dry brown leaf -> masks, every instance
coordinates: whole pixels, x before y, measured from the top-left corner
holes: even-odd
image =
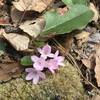
[[[13,6],[12,5],[11,12],[11,17],[12,21],[16,24],[19,24],[24,21],[28,20],[32,20],[38,16],[39,14],[35,12],[31,11],[26,11],[25,14],[24,12],[18,10]],[[23,15],[23,12],[24,14],[24,17],[22,17]],[[21,21],[21,22],[20,23],[20,21]]]
[[[27,21],[25,22],[19,26],[20,28],[21,29],[29,35],[33,37],[37,37],[44,27],[44,24],[45,22],[43,18],[38,18],[38,19],[30,21]]]
[[[76,35],[75,36],[77,43],[78,47],[81,47],[84,42],[87,42],[88,39],[90,34],[91,34],[91,33],[84,31],[81,32]]]
[[[11,10],[11,18],[14,23],[18,23],[20,20],[23,14],[24,13],[19,11],[14,7],[12,7]]]
[[[13,4],[16,8],[17,9],[20,11],[25,11],[26,10],[27,11],[32,10],[40,12],[40,13],[47,8],[48,4],[49,6],[51,2],[52,3],[53,0],[20,0],[17,2],[18,1],[14,2],[13,3]]]
[[[90,69],[94,69],[95,65],[95,58],[92,53],[89,57],[90,58],[81,59],[82,63],[88,68]]]
[[[2,82],[3,81],[7,81],[11,79],[11,78],[15,78],[20,76],[22,71],[23,71],[23,70],[20,65],[21,64],[19,64],[15,62],[10,62],[8,63],[0,63],[0,81]]]
[[[94,16],[92,20],[96,22],[98,21],[99,17],[99,12],[96,8],[93,3],[90,3],[90,9],[94,12]]]
[[[7,39],[9,43],[11,43],[12,46],[18,51],[23,51],[27,49],[28,49],[29,41],[29,37],[22,35],[14,33],[10,33],[8,34],[4,33],[3,35],[5,39]]]
[[[9,17],[6,10],[4,8],[6,7],[2,7],[1,9],[0,7],[0,25],[10,24],[9,23]]]
[[[97,32],[93,34],[89,37],[88,41],[89,43],[100,44],[100,33],[98,32]]]
[[[96,53],[96,61],[95,72],[95,76],[97,80],[98,85],[100,88],[100,48],[99,48]]]
[[[2,18],[4,17],[0,18],[0,25],[5,25],[9,24],[9,19],[6,17]]]

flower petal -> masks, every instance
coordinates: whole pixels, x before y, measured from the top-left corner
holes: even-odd
[[[34,75],[36,76],[34,77],[32,82],[34,83],[32,84],[37,84],[39,80],[39,76],[38,75]]]
[[[48,44],[44,46],[42,50],[43,50],[44,54],[50,54],[51,52],[51,46],[49,46]]]
[[[59,55],[59,51],[58,49],[55,53],[55,57],[57,57]]]
[[[47,57],[54,58],[54,54],[51,53],[47,55],[49,56]]]
[[[29,73],[34,71],[34,69],[32,68],[27,68],[26,67],[25,72],[29,72]]]
[[[59,63],[60,66],[65,66],[64,62],[60,62],[62,63]]]
[[[43,54],[40,56],[45,59],[47,59],[47,55]]]
[[[44,73],[42,72],[38,72],[39,76],[41,79],[45,79],[46,77]]]
[[[31,59],[33,62],[37,62],[39,58],[37,56],[33,55],[32,57],[31,55]]]
[[[43,53],[41,48],[37,48],[38,51],[41,55]]]
[[[32,80],[34,76],[33,77],[34,74],[32,72],[30,73],[26,76],[26,80]]]
[[[44,66],[37,64],[39,63],[34,63],[33,66],[36,70],[41,71],[44,69]]]
[[[58,60],[58,62],[60,62],[64,61],[64,57],[63,56],[59,56],[54,59]]]
[[[53,75],[55,72],[53,69],[49,68],[50,71]]]

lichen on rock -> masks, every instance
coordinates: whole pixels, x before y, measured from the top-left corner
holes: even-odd
[[[66,66],[61,68],[60,69],[58,72],[53,75],[49,74],[48,74],[46,79],[43,81],[42,81],[37,85],[32,85],[32,83],[31,82],[27,82],[25,79],[25,77],[22,77],[15,79],[12,80],[2,84],[0,84],[0,100],[86,100],[84,93],[83,87],[80,81],[80,76],[78,74],[76,69],[70,64],[66,64]],[[58,98],[60,99],[57,99]]]

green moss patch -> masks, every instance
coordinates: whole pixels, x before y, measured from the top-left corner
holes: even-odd
[[[57,73],[54,74],[56,75],[47,75],[47,79],[43,81],[42,81],[37,85],[32,85],[32,83],[31,82],[27,82],[24,77],[22,78],[20,78],[14,79],[6,83],[0,84],[0,100],[57,100],[57,98],[60,98],[60,100],[87,100],[85,99],[86,95],[85,97],[84,92],[82,85],[80,81],[80,78],[78,74],[76,69],[72,66],[70,64],[66,64],[66,66],[61,68],[60,69]]]

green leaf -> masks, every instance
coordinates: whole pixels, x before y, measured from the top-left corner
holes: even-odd
[[[43,34],[55,33],[56,34],[63,34],[67,32],[70,32],[76,29],[80,29],[86,26],[91,20],[93,16],[93,13],[87,6],[83,5],[79,5],[77,4],[73,6],[69,11],[70,12],[68,12],[63,16],[62,16],[56,12],[55,11],[51,12],[47,12],[45,15],[46,25],[43,31]]]
[[[87,5],[88,0],[72,0],[73,4],[82,4]]]
[[[0,41],[0,56],[5,53],[6,45],[7,44],[2,41]]]
[[[36,40],[32,42],[34,43],[32,44],[35,44],[35,46],[40,47],[41,47],[46,43],[42,40]]]
[[[71,0],[62,0],[66,5],[71,6],[73,5],[73,1]]]
[[[89,0],[62,0],[66,5],[71,6],[75,4],[80,4],[87,5],[88,1]]]
[[[32,65],[32,61],[30,56],[24,56],[21,60],[21,65],[28,66]]]

